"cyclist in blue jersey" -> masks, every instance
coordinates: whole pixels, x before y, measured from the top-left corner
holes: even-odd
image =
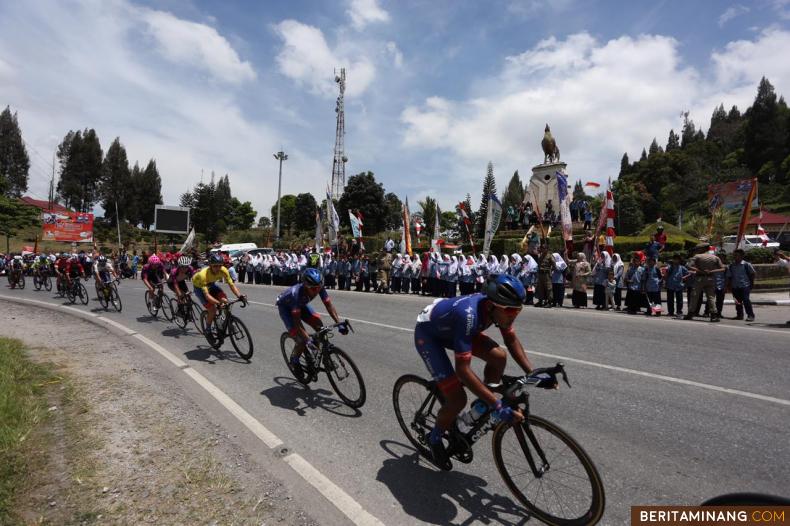
[[[323,285],[321,272],[315,268],[306,268],[302,277],[302,282],[290,287],[280,294],[276,301],[280,316],[283,321],[288,333],[297,341],[290,360],[298,377],[301,367],[299,357],[304,351],[307,343],[310,338],[302,322],[305,322],[318,332],[323,325],[319,316],[309,304],[318,295],[335,323],[340,323],[339,317]],[[348,334],[348,327],[342,324],[339,328],[339,332],[344,335]]]
[[[450,470],[452,466],[442,439],[451,428],[456,418],[466,406],[467,399],[463,386],[467,387],[483,402],[491,408],[499,419],[509,422],[519,422],[523,420],[523,414],[506,406],[486,387],[486,383],[499,383],[505,368],[507,359],[506,350],[483,332],[493,324],[499,328],[508,351],[525,373],[531,373],[533,367],[512,327],[514,321],[522,309],[526,293],[524,287],[518,279],[508,275],[493,275],[486,282],[484,292],[449,299],[437,300],[419,314],[414,332],[415,346],[445,399],[438,412],[436,424],[429,437],[430,447],[434,462],[442,469]],[[483,383],[471,368],[472,355],[486,361]],[[452,349],[455,353],[455,371],[444,349]]]

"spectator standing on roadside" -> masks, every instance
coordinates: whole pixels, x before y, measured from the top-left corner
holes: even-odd
[[[684,280],[689,273],[688,269],[682,265],[682,261],[680,255],[674,255],[670,264],[666,269],[665,281],[667,293],[667,310],[669,316],[683,317],[683,298]]]
[[[706,302],[710,316],[710,322],[716,322],[720,321],[720,316],[715,307],[715,274],[721,273],[725,271],[722,261],[714,254],[708,253],[708,244],[700,244],[694,250],[695,254],[689,262],[689,270],[695,274],[695,282],[688,314],[683,318],[687,320],[692,319],[700,304],[703,292],[706,297]]]
[[[652,306],[661,306],[661,299],[662,277],[660,269],[657,266],[657,259],[654,257],[648,257],[647,262],[643,270],[641,278],[642,289],[647,299],[647,310],[645,314],[649,316],[652,315],[660,316],[660,309],[653,313]]]
[[[609,271],[606,289],[606,306],[605,310],[614,310],[615,308],[614,296],[617,286],[617,282],[614,275],[614,270],[609,270]]]
[[[554,306],[562,307],[564,302],[566,273],[568,266],[560,253],[552,253],[552,269],[551,276],[553,299]]]
[[[643,270],[641,264],[641,257],[635,253],[632,258],[628,271],[626,272],[624,280],[627,287],[625,302],[628,314],[636,314],[643,305],[643,300],[644,296],[641,290],[641,279]]]
[[[586,282],[587,278],[591,273],[591,269],[584,253],[580,252],[577,255],[577,259],[574,265],[574,269],[572,279],[573,290],[572,297],[572,303],[574,308],[587,307],[587,287]]]
[[[538,267],[538,278],[535,295],[538,301],[536,305],[538,307],[550,308],[553,303],[551,295],[551,275],[553,259],[548,252],[547,240],[544,240],[540,246],[537,259]]]
[[[394,249],[395,245],[394,241],[388,236],[386,241],[384,245],[385,252],[391,253]]]
[[[736,303],[736,320],[744,320],[744,309],[746,312],[746,321],[751,322],[755,320],[755,316],[750,298],[750,292],[754,285],[755,271],[751,263],[744,260],[745,253],[743,249],[736,249],[733,253],[734,262],[729,265],[727,272],[732,293]]]
[[[786,269],[790,269],[790,259],[785,254],[778,250],[774,251],[774,259],[775,263],[782,267]],[[787,321],[786,324],[790,326],[790,321]]]
[[[587,209],[585,209],[583,215],[584,220],[584,224],[583,229],[588,231],[591,227],[592,219],[592,214],[591,210]]]
[[[624,277],[625,271],[623,262],[619,253],[615,253],[613,257],[613,269],[616,286],[615,288],[614,297],[615,309],[619,311],[621,309],[622,299],[622,292],[625,288]]]
[[[593,257],[595,239],[592,233],[588,229],[585,233],[585,237],[583,245],[583,250],[585,257],[586,261],[592,261],[592,255]]]
[[[606,288],[608,280],[608,275],[609,271],[612,267],[610,254],[604,250],[599,253],[598,260],[595,264],[593,270],[593,281],[594,285],[593,300],[596,310],[603,310],[606,306]]]

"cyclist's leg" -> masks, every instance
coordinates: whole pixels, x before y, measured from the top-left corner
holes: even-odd
[[[208,288],[210,295],[216,300],[221,302],[227,299],[227,297],[220,287],[215,284],[211,284]],[[207,320],[210,327],[217,313],[217,305],[209,303],[206,307],[208,311]]]
[[[444,398],[443,404],[437,415],[437,426],[442,432],[450,429],[455,419],[465,407],[467,402],[466,394],[462,384],[455,373],[446,351],[442,345],[418,323],[415,329],[414,336],[416,348],[432,377],[435,381]]]
[[[479,334],[472,339],[472,355],[486,362],[484,370],[484,383],[498,383],[501,379],[503,373],[506,366],[507,358],[506,350],[498,345],[493,339],[484,334]]]

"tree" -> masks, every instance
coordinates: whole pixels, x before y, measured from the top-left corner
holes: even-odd
[[[19,126],[16,111],[12,114],[8,105],[0,115],[0,195],[5,195],[13,197],[19,197],[27,190],[30,162]]]
[[[154,218],[155,206],[163,203],[161,192],[162,181],[156,165],[156,161],[151,159],[144,170],[138,175],[138,182],[134,185],[135,201],[136,222],[142,223],[144,229],[148,229],[154,222]]]
[[[424,200],[418,201],[418,205],[421,208],[424,227],[424,233],[429,239],[433,239],[434,237],[435,216],[438,204],[435,199],[431,198],[430,196],[426,196]]]
[[[440,227],[442,231],[449,231],[450,237],[454,238],[458,237],[460,227],[457,214],[453,211],[445,211],[440,213]]]
[[[659,145],[658,144],[656,138],[654,138],[649,148],[649,152],[648,157],[650,157],[658,153],[663,153],[663,151]]]
[[[640,162],[648,160],[647,159],[647,153],[645,149],[643,148],[640,158]]]
[[[296,201],[296,195],[287,194],[282,196],[279,201],[280,205],[280,233],[288,232],[292,226]],[[276,201],[271,210],[271,216],[276,229],[278,218],[277,208],[277,203]]]
[[[87,129],[82,132],[69,131],[58,147],[57,156],[60,162],[60,168],[57,195],[62,198],[66,206],[77,211],[90,212],[99,198],[99,186],[102,176],[103,153],[97,135],[93,129]]]
[[[639,198],[635,186],[623,181],[619,180],[613,183],[613,192],[616,205],[616,212],[618,216],[617,222],[619,230],[617,234],[626,235],[640,231],[644,224],[644,216]]]
[[[10,238],[16,235],[22,229],[40,224],[40,212],[37,208],[25,205],[20,201],[15,198],[11,198],[0,195],[0,233],[6,237],[6,253],[10,252]]]
[[[338,202],[338,213],[342,222],[347,221],[349,210],[361,212],[363,217],[363,233],[370,235],[383,231],[385,227],[387,212],[385,200],[385,192],[382,184],[377,182],[373,173],[368,171],[349,177],[344,192]]]
[[[390,192],[385,195],[385,205],[387,210],[385,220],[384,228],[388,230],[396,230],[401,228],[403,222],[402,217],[402,212],[403,204],[396,194]]]
[[[577,180],[574,186],[572,198],[574,201],[578,201],[586,199],[586,193],[583,188],[581,180]],[[624,157],[627,163],[627,156]]]
[[[502,198],[502,204],[505,211],[510,206],[516,209],[520,206],[523,201],[524,195],[524,187],[519,175],[518,170],[516,170],[510,180],[507,187],[504,192]]]
[[[668,153],[672,151],[680,148],[680,143],[678,135],[673,130],[670,130],[668,139],[665,151]]]
[[[744,132],[746,160],[747,165],[755,174],[768,162],[772,161],[779,166],[787,152],[787,120],[782,113],[786,113],[787,109],[783,100],[779,103],[771,83],[764,76],[759,85],[757,94],[752,107],[747,110],[745,127]],[[768,182],[766,179],[760,182]]]
[[[265,216],[261,216],[258,220],[257,226],[260,228],[270,228],[271,226],[271,221],[269,217]]]
[[[477,215],[476,230],[477,238],[483,239],[485,235],[485,224],[487,215],[489,196],[492,195],[496,195],[496,181],[494,175],[492,162],[489,161],[487,168],[487,173],[484,179],[481,202]]]
[[[247,230],[253,227],[257,213],[252,207],[251,202],[247,201],[243,202],[232,196],[229,202],[228,223],[228,228],[235,230]]]
[[[315,212],[318,206],[314,196],[310,193],[301,193],[296,196],[295,202],[295,206],[293,214],[293,225],[297,231],[310,233],[314,232],[316,227]]]
[[[631,163],[630,165],[628,154],[624,153],[621,159],[619,177],[623,177],[629,173],[631,169]],[[581,182],[578,183],[581,185]]]
[[[105,211],[105,219],[111,220],[113,224],[126,218],[128,205],[133,202],[133,195],[131,185],[131,173],[125,149],[117,137],[109,147],[102,166],[103,176],[101,182],[100,189],[102,200],[102,206]],[[116,205],[118,214],[116,218]]]

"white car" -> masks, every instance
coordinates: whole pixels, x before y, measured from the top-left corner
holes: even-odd
[[[765,244],[759,235],[745,235],[741,241],[740,246],[744,251],[760,248],[765,248],[771,250],[779,249],[780,245],[777,241],[770,240]],[[731,254],[736,248],[736,242],[737,236],[733,235],[734,236],[726,236],[723,238],[722,247],[726,253]]]

